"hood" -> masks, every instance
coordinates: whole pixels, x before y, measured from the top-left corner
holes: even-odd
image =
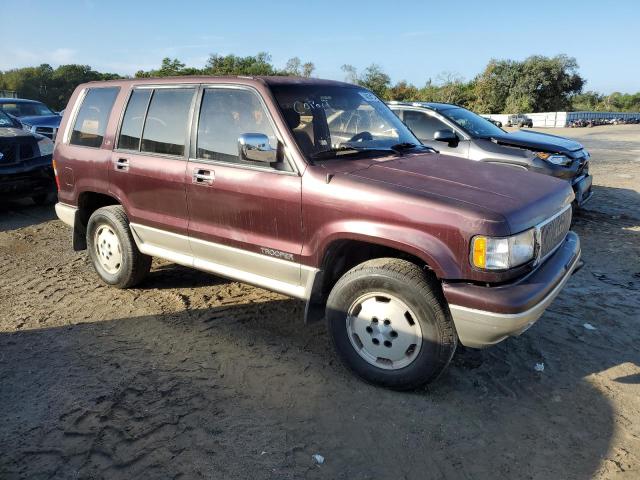
[[[500,134],[491,136],[491,140],[498,144],[519,147],[538,151],[542,151],[552,153],[561,153],[571,156],[575,153],[583,149],[583,146],[577,142],[563,137],[532,131],[519,130],[515,132]]]
[[[46,115],[44,116],[30,116],[20,117],[18,120],[22,123],[27,124],[33,126],[43,126],[47,127],[58,128],[60,124],[62,117],[58,115]]]
[[[517,233],[533,226],[550,217],[572,201],[574,196],[569,183],[549,176],[507,167],[436,154],[416,154],[373,163],[366,167],[352,171],[345,175],[374,181],[440,202],[458,206],[484,214],[503,217],[507,221],[511,233]]]

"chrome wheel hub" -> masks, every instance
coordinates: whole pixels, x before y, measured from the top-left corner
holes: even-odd
[[[373,292],[364,295],[357,299],[349,308],[346,320],[347,332],[352,345],[361,357],[374,366],[385,369],[394,370],[406,367],[414,361],[418,354],[422,345],[422,331],[415,315],[404,301],[393,295],[387,293]]]
[[[119,240],[113,229],[109,225],[103,224],[96,229],[94,240],[95,250],[98,261],[104,270],[111,274],[116,274],[122,266],[122,253]]]

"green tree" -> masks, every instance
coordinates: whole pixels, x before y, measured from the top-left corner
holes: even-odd
[[[0,89],[15,90],[20,97],[42,101],[51,107],[57,110],[64,108],[73,91],[79,84],[91,81],[121,78],[117,74],[97,72],[87,65],[61,65],[55,69],[46,63],[37,67],[29,67],[4,71],[0,76]]]
[[[420,90],[415,86],[406,82],[407,81],[402,80],[389,88],[387,93],[389,100],[406,101],[414,101],[421,100]]]
[[[265,52],[261,52],[254,56],[241,57],[232,54],[224,56],[216,54],[211,55],[204,69],[204,73],[210,75],[275,75],[279,73],[271,63],[271,56]]]
[[[390,77],[382,69],[378,64],[372,64],[366,68],[363,75],[358,79],[358,83],[364,87],[369,89],[381,98],[387,98],[387,92],[391,85]]]
[[[485,69],[476,79],[475,99],[474,107],[482,113],[516,113],[526,111],[556,111],[570,108],[572,97],[581,92],[585,82],[578,72],[577,59],[563,55],[549,57],[534,55],[521,62],[509,60],[491,60]]]

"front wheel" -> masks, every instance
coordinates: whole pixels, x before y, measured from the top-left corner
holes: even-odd
[[[457,347],[457,336],[446,303],[436,281],[428,277],[417,265],[404,260],[391,258],[369,260],[353,268],[338,281],[330,293],[327,303],[327,317],[329,332],[339,356],[345,365],[366,381],[389,388],[400,390],[414,389],[435,380],[447,367]]]
[[[87,245],[89,256],[96,271],[103,281],[118,288],[131,288],[141,282],[150,270],[152,258],[141,253],[138,249],[131,232],[126,214],[121,206],[115,205],[98,209],[91,215],[87,227]]]

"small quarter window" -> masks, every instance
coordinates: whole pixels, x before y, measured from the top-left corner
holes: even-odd
[[[110,88],[99,88],[89,89],[78,112],[75,122],[70,141],[71,144],[81,146],[99,148],[102,144],[110,114],[112,108],[119,91],[119,87],[114,87]]]
[[[194,92],[193,88],[178,88],[176,89],[158,89],[154,91],[145,121],[141,147],[141,151],[145,152],[161,154],[183,156],[185,149],[186,133],[190,118],[189,114]]]
[[[118,148],[121,149],[138,151],[140,148],[140,139],[141,139],[145,113],[151,96],[152,91],[148,89],[142,90],[134,90],[131,95],[124,116],[118,142]]]

